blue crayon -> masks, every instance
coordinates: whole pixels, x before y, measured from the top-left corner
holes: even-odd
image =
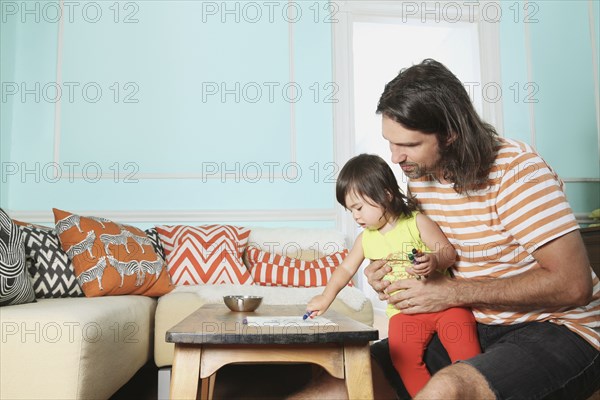
[[[314,312],[312,311],[308,311],[303,315],[302,319],[305,320],[310,317],[310,315]]]

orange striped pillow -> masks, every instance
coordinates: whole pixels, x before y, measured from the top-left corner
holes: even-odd
[[[252,284],[252,279],[248,270],[242,260],[242,255],[248,241],[251,229],[226,225],[208,225],[195,227],[183,225],[175,226],[156,226],[156,230],[163,245],[167,262],[167,267],[173,283],[177,285],[220,284],[228,283],[239,284]]]
[[[256,284],[264,286],[276,286],[309,287],[325,286],[333,273],[336,267],[340,265],[348,253],[348,249],[311,261],[307,261],[266,252],[254,246],[249,246],[247,252],[247,256],[252,278]]]

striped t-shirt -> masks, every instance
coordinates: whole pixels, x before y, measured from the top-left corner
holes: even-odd
[[[529,145],[502,138],[502,144],[489,175],[490,186],[485,189],[460,195],[454,190],[452,184],[442,184],[428,176],[409,181],[409,188],[420,204],[425,214],[437,223],[457,250],[458,258],[455,268],[456,275],[463,278],[501,278],[515,276],[538,266],[532,254],[535,250],[556,238],[579,228],[563,192],[562,182],[556,174]],[[549,321],[564,325],[579,334],[596,348],[600,350],[600,283],[590,266],[593,283],[593,300],[587,306],[558,311],[542,310],[527,312],[510,312],[490,309],[474,308],[473,312],[478,322],[489,324],[514,324],[529,321]],[[564,268],[569,267],[567,260]]]

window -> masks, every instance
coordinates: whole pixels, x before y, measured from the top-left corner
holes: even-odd
[[[402,4],[378,2],[373,3],[349,2],[346,6],[347,16],[334,31],[336,39],[336,76],[347,77],[350,94],[348,104],[338,104],[336,120],[339,128],[346,125],[351,137],[345,148],[342,140],[337,149],[340,167],[348,158],[360,153],[373,153],[379,155],[390,163],[402,190],[406,190],[406,179],[399,167],[391,164],[388,143],[381,137],[381,116],[375,114],[377,103],[386,83],[395,77],[401,69],[418,63],[427,58],[433,58],[445,64],[465,85],[479,113],[492,124],[500,119],[501,104],[491,107],[482,101],[482,82],[500,82],[494,74],[500,66],[488,67],[496,61],[492,55],[497,53],[497,41],[492,24],[479,24],[473,10],[455,10],[453,17],[447,14],[450,10],[443,7],[437,8],[438,16],[435,8],[419,10],[420,3],[410,3],[418,9],[411,9],[410,15]],[[356,277],[358,284],[371,299],[376,309],[384,309],[385,305],[370,288],[361,272]],[[360,232],[350,215],[346,213],[340,217],[342,229],[353,240]]]

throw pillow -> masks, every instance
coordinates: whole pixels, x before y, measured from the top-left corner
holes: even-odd
[[[17,225],[13,223],[12,219],[0,207],[0,306],[12,305],[35,302],[35,295],[25,266],[26,262],[25,249],[22,234]]]
[[[62,248],[59,240],[52,228],[28,224],[26,225],[20,224],[19,228],[22,232],[24,238],[26,255],[32,261],[28,268],[29,273],[32,279],[33,287],[37,298],[57,298],[83,296],[83,293],[77,281],[73,267],[69,258]]]
[[[158,233],[155,228],[149,228],[144,231],[148,238],[152,243],[152,245],[156,253],[164,260],[166,260],[165,252],[159,237]]]
[[[150,240],[142,230],[132,226],[120,224],[101,217],[86,217],[53,208],[56,224],[55,229],[62,247],[72,262],[78,282],[87,297],[131,294],[157,297],[169,292],[175,287],[171,284],[164,260],[155,251]]]
[[[348,253],[347,249],[320,258],[312,261],[307,261],[266,252],[254,246],[248,246],[247,255],[252,277],[255,283],[264,286],[279,286],[308,287],[325,286],[335,270],[342,262]]]
[[[174,226],[155,226],[164,248],[169,272],[175,285],[220,284],[224,283],[243,284],[252,284],[250,273],[243,263],[242,256],[250,234],[249,228],[226,225],[208,225],[195,227],[182,225]]]

